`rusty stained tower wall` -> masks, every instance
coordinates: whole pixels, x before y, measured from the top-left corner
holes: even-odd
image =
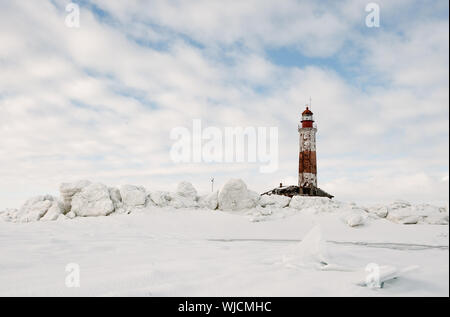
[[[299,140],[300,145],[299,158],[299,181],[298,186],[301,188],[312,187],[317,187],[317,169],[316,146],[316,136],[317,130],[314,125],[313,114],[308,107],[302,114],[302,118],[301,125],[298,129],[300,139]]]

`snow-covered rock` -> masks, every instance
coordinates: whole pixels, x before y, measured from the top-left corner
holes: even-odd
[[[177,209],[184,208],[194,208],[199,206],[197,201],[193,199],[186,197],[181,196],[174,194],[171,198],[170,203],[169,205]]]
[[[255,208],[250,209],[245,212],[245,214],[251,222],[256,222],[273,220],[282,219],[296,214],[295,210],[290,208],[283,207],[279,207],[274,205],[267,205],[263,208],[261,205],[257,204]]]
[[[72,201],[72,206],[71,211],[77,216],[85,217],[92,216],[106,216],[114,212],[114,204],[112,200],[107,186],[99,183],[95,183],[89,185],[85,187],[78,193],[73,196]]]
[[[147,199],[147,194],[145,188],[141,186],[127,185],[123,185],[120,189],[120,193],[121,199],[125,209],[130,210],[137,208],[145,208]]]
[[[387,206],[389,213],[388,211],[387,219],[394,222],[401,224],[415,224],[419,223],[440,224],[448,224],[448,211],[444,208],[438,207],[427,204],[423,204],[413,205],[411,203],[403,201],[397,201]]]
[[[413,216],[402,217],[401,219],[397,220],[398,223],[405,224],[416,224],[420,222],[421,220],[422,219],[418,216],[412,215]]]
[[[64,217],[64,203],[60,201],[56,200],[54,200],[51,206],[45,214],[40,220],[41,221],[54,221],[59,219],[59,217]]]
[[[154,192],[150,192],[149,195],[150,199],[159,207],[164,207],[168,206],[172,198],[171,197],[170,193],[162,191],[156,191]]]
[[[55,200],[54,196],[47,195],[42,196],[38,196],[28,199],[22,207],[18,210],[17,214],[16,219],[21,222],[30,222],[39,221],[47,212],[54,204]]]
[[[255,208],[259,215],[264,216],[271,216],[274,212],[274,210],[278,210],[280,209],[279,207],[275,207],[271,205],[266,205],[268,206],[263,207],[259,205]]]
[[[354,227],[363,225],[365,222],[366,218],[363,211],[349,211],[344,217],[344,219],[347,225],[351,226],[349,227]]]
[[[401,224],[416,224],[422,222],[427,216],[422,215],[416,211],[413,207],[407,207],[409,208],[400,209],[393,211],[389,211],[388,216],[385,218],[393,222]]]
[[[416,224],[422,219],[416,214],[415,214],[411,208],[407,208],[409,209],[396,210],[394,213],[394,211],[390,211],[387,217],[387,219],[396,223],[403,224]]]
[[[414,205],[414,209],[420,214],[424,216],[428,216],[436,214],[444,213],[448,213],[448,212],[447,208],[443,207],[434,206],[429,204],[416,204],[418,205]]]
[[[120,189],[86,181],[82,181],[71,183],[62,183],[60,187],[61,197],[57,198],[49,195],[35,197],[27,200],[21,208],[4,210],[0,212],[0,219],[5,221],[16,222],[48,221],[70,219],[80,216],[105,216],[149,210],[149,207],[182,208],[201,208],[213,210],[219,209],[229,211],[245,210],[244,214],[252,221],[264,221],[278,219],[297,214],[297,210],[311,214],[335,212],[348,225],[353,227],[362,225],[369,221],[376,221],[382,218],[401,224],[421,224],[448,225],[449,221],[448,208],[434,206],[427,204],[414,204],[404,201],[397,201],[388,205],[375,205],[367,207],[361,207],[353,203],[345,203],[322,197],[299,196],[289,197],[277,195],[261,195],[248,189],[245,183],[239,179],[230,179],[220,191],[199,196],[193,185],[188,182],[182,182],[178,184],[176,191],[172,193],[159,191],[149,192],[142,186],[124,185]]]
[[[110,196],[111,200],[112,200],[115,207],[115,209],[121,208],[123,205],[121,194],[119,189],[118,188],[110,187],[108,189]]]
[[[412,205],[410,202],[402,200],[398,200],[392,203],[388,206],[389,210],[392,211],[409,208],[413,206]]]
[[[449,223],[449,213],[447,212],[441,212],[429,216],[424,219],[425,223],[429,224],[438,225],[448,225]]]
[[[370,214],[376,215],[377,217],[382,218],[386,218],[388,214],[388,209],[386,206],[380,205],[374,205],[376,206],[371,206],[366,208],[367,212]]]
[[[65,217],[69,218],[67,219],[72,219],[76,217],[77,215],[72,211],[68,212],[70,213],[65,214]]]
[[[263,207],[272,206],[280,208],[283,208],[288,206],[291,200],[291,198],[286,196],[280,195],[262,195],[259,200],[258,202],[259,206]]]
[[[208,209],[215,210],[218,208],[218,191],[215,191],[215,192],[205,195],[201,196],[198,201],[198,204],[200,208],[204,208]]]
[[[218,196],[219,206],[219,210],[235,211],[245,209],[255,208],[259,195],[253,192],[248,190],[246,184],[242,180],[238,179],[231,179],[226,183],[220,191]]]
[[[255,206],[257,206],[259,202],[261,196],[260,195],[260,194],[254,191],[250,190],[248,190],[248,193],[249,197],[253,202]]]
[[[127,213],[128,214],[132,211],[128,209],[128,206],[124,205],[120,191],[120,189],[118,188],[113,187],[109,187],[108,190],[112,201],[114,206],[114,213],[112,213],[112,215],[116,215],[123,214]]]
[[[13,209],[10,208],[0,211],[0,219],[1,219],[8,222],[12,222],[16,220],[18,212],[18,209]]]
[[[86,180],[81,180],[76,182],[70,183],[62,183],[59,188],[60,194],[63,201],[63,208],[65,213],[69,212],[71,208],[71,202],[74,195],[78,193],[84,188],[90,185],[91,183],[90,181]]]
[[[188,208],[199,207],[198,202],[197,191],[191,183],[187,182],[182,182],[178,184],[176,192],[171,196],[170,205],[175,208]]]
[[[194,198],[197,196],[197,192],[193,185],[191,183],[184,181],[182,182],[180,182],[177,187],[176,194],[185,197]]]
[[[330,212],[335,210],[341,206],[338,203],[328,198],[322,197],[297,196],[295,196],[290,200],[289,207],[300,210],[309,210],[316,213],[321,212]]]

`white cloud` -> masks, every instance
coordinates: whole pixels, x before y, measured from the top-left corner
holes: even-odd
[[[307,55],[322,56],[327,56],[334,53],[343,43],[343,36],[355,21],[354,17],[348,13],[347,7],[359,7],[363,5],[350,1],[344,1],[340,7],[332,2],[319,2],[287,0],[278,2],[262,0],[236,1],[227,2],[202,0],[193,2],[187,1],[131,1],[121,4],[116,2],[101,0],[93,1],[125,25],[132,24],[136,21],[155,24],[181,34],[187,35],[196,41],[208,45],[229,45],[239,42],[250,47],[258,47],[262,44],[270,46],[297,45],[304,50]]]
[[[395,28],[382,28],[374,33],[366,34],[363,26],[365,2],[321,3],[302,1],[256,1],[234,2],[224,7],[221,2],[147,1],[92,1],[112,15],[112,22],[102,20],[86,7],[82,7],[80,29],[69,29],[64,24],[64,1],[56,1],[58,8],[49,1],[1,3],[0,19],[0,207],[17,206],[30,195],[56,191],[59,182],[81,178],[88,178],[113,184],[138,183],[149,187],[169,189],[175,182],[188,178],[202,190],[209,190],[209,176],[216,175],[217,187],[228,178],[240,176],[256,190],[265,191],[283,182],[295,182],[297,170],[298,135],[296,130],[300,111],[309,96],[313,96],[313,108],[319,128],[318,140],[319,184],[342,199],[368,201],[374,199],[385,200],[403,197],[413,200],[449,200],[440,181],[448,168],[448,20],[432,19],[433,11],[426,18],[400,22]],[[256,164],[172,164],[169,157],[169,131],[176,126],[191,126],[193,118],[201,118],[206,126],[278,126],[280,131],[280,170],[273,175],[260,174]],[[328,67],[306,63],[304,67],[279,66],[266,55],[265,48],[295,47],[303,56],[327,57]],[[382,2],[382,24],[410,2]],[[346,74],[341,67],[349,67],[355,75]]]

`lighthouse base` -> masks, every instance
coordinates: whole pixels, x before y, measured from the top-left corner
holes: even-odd
[[[293,185],[294,186],[285,186],[279,187],[269,191],[260,195],[281,195],[290,197],[297,196],[305,196],[322,197],[326,197],[330,199],[334,198],[334,196],[328,193],[317,187],[311,185],[306,187],[301,187]]]

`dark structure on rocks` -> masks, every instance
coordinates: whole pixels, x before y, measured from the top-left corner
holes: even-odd
[[[296,195],[309,196],[316,196],[332,198],[334,197],[317,187],[317,169],[316,146],[316,138],[317,128],[314,122],[313,114],[307,105],[306,109],[302,114],[301,125],[298,126],[300,148],[299,155],[298,186],[291,186],[283,187],[281,183],[279,187],[262,194],[272,195],[271,194],[283,195],[291,197]]]

